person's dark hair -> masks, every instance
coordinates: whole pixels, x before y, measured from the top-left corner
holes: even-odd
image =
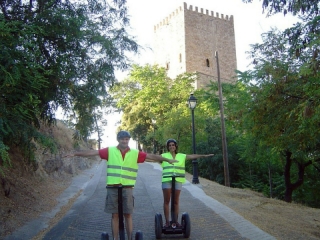
[[[178,148],[177,141],[174,139],[168,139],[166,143],[167,151],[169,151],[169,144],[173,142],[175,145],[176,149],[175,153],[177,153]]]
[[[122,138],[131,138],[131,136],[129,132],[127,131],[121,130],[123,131],[119,131],[117,135],[117,140],[121,139]]]

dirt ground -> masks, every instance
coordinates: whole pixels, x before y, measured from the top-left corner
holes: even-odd
[[[320,239],[320,209],[315,209],[295,204],[289,204],[279,200],[266,198],[259,193],[243,189],[228,188],[203,178],[199,178],[201,186],[207,195],[212,197],[233,210],[266,232],[278,239]],[[55,177],[51,177],[46,180],[31,176],[26,176],[16,179],[14,193],[11,197],[5,197],[3,191],[1,191],[0,200],[1,207],[0,214],[1,223],[0,224],[0,239],[31,220],[38,217],[43,212],[50,211],[57,203],[56,198],[68,187],[71,182],[71,177],[65,176]],[[192,175],[187,174],[187,179],[192,182]]]
[[[290,203],[291,204],[279,200],[267,198],[261,194],[250,190],[245,189],[229,188],[203,178],[199,178],[202,188],[207,195],[227,206],[252,223],[264,231],[275,237],[277,239],[291,239],[303,240],[312,239],[320,239],[320,209],[317,209],[303,206],[298,204]],[[187,177],[188,181],[192,182],[192,175],[188,174]]]
[[[10,193],[8,197],[5,196],[3,188],[0,188],[0,240],[28,222],[39,217],[41,213],[51,211],[58,203],[56,199],[71,183],[71,176],[52,176],[44,179],[44,178],[35,177],[29,173],[25,173],[19,177],[9,178],[11,187]]]

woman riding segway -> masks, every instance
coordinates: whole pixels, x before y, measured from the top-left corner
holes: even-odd
[[[178,221],[179,207],[179,202],[180,194],[182,189],[182,185],[185,181],[185,161],[199,158],[204,157],[209,157],[215,154],[193,154],[189,155],[181,153],[178,153],[178,145],[176,139],[167,139],[166,145],[168,152],[162,154],[162,157],[170,159],[174,159],[178,161],[178,162],[171,165],[164,162],[162,164],[163,171],[162,172],[162,184],[163,196],[164,200],[163,207],[165,219],[165,223],[162,230],[162,233],[183,233],[184,237],[188,238],[190,234],[190,222],[189,217],[185,212],[180,220],[183,221],[186,219],[189,226],[183,226],[187,223],[180,224]],[[171,222],[169,216],[169,204],[171,200],[171,211],[175,211],[172,213]],[[157,238],[161,237],[160,231],[156,229]],[[157,222],[161,215],[162,214],[156,214],[156,222]],[[181,227],[182,232],[178,231]],[[162,219],[158,221],[162,222]],[[170,230],[174,229],[174,231]]]

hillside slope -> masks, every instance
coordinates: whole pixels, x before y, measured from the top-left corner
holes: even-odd
[[[0,239],[7,235],[27,222],[38,217],[43,212],[50,211],[57,203],[56,198],[70,185],[72,177],[76,175],[83,170],[91,167],[94,160],[86,161],[79,159],[75,160],[69,159],[62,159],[61,156],[66,153],[74,150],[72,137],[74,132],[67,128],[61,121],[57,121],[56,126],[50,128],[42,127],[41,131],[46,133],[53,137],[57,143],[59,149],[57,154],[50,154],[49,151],[38,146],[36,154],[36,161],[32,165],[24,163],[22,155],[15,149],[10,149],[10,155],[12,162],[12,168],[6,169],[5,176],[0,176],[2,187],[0,187]],[[79,150],[88,148],[84,142],[80,142]]]

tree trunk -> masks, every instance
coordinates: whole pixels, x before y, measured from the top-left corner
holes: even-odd
[[[94,112],[94,117],[93,115],[95,123],[98,136],[98,148],[100,151],[101,147],[101,140],[102,142],[101,135],[100,128],[99,128],[96,115],[95,114]]]
[[[271,166],[270,161],[268,165],[269,180],[270,194],[270,198],[273,198],[273,185],[272,187],[273,183],[272,185],[272,179]]]
[[[287,151],[286,151],[285,155],[286,159],[285,168],[284,166],[284,171],[285,189],[285,193],[284,200],[287,202],[292,202],[292,193],[293,191],[291,187],[290,175],[290,171],[292,162],[291,156],[291,152]]]
[[[291,157],[292,155],[292,153],[288,151],[287,150],[285,154],[286,156],[286,161],[284,173],[285,183],[285,187],[286,187],[284,199],[287,202],[292,202],[292,195],[293,191],[302,185],[304,180],[304,171],[306,166],[310,165],[310,161],[307,163],[306,164],[300,163],[296,161],[296,163],[298,167],[298,179],[295,183],[291,183],[290,174],[291,167],[293,160]]]

